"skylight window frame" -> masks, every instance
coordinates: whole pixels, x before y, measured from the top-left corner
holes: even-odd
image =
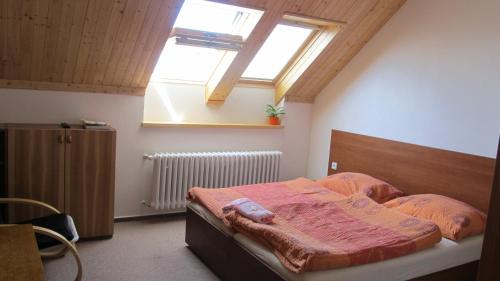
[[[175,39],[174,44],[204,48],[210,48],[220,50],[224,53],[218,63],[220,65],[224,63],[230,52],[234,52],[237,54],[241,48],[245,45],[246,38],[242,35],[238,35],[226,33],[221,33],[202,30],[179,27],[175,27],[175,24],[167,40]],[[158,76],[154,76],[154,70],[153,75],[150,79],[151,82],[176,83],[181,84],[206,85],[212,75],[218,70],[215,67],[211,72],[207,81],[184,79],[170,78]],[[254,11],[260,13],[260,17],[252,28],[250,34],[254,31],[266,10],[259,8],[249,5],[234,4],[208,0],[204,1],[245,9]],[[238,32],[245,29],[245,22],[252,18],[247,17],[243,23],[239,27]],[[220,46],[221,43],[233,45],[231,48],[225,48],[226,46]]]
[[[264,79],[240,77],[238,84],[258,87],[271,88],[276,88],[277,85],[293,67],[301,58],[304,54],[324,32],[328,32],[328,29],[332,27],[336,27],[340,28],[343,24],[343,23],[315,18],[294,14],[285,14],[279,24],[311,29],[311,33],[301,46],[297,50],[274,79]]]

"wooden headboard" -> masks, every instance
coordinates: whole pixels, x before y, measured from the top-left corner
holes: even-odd
[[[337,130],[333,130],[331,136],[330,154],[328,168],[328,175],[341,172],[357,172],[364,173],[388,182],[400,189],[407,194],[433,193],[448,196],[467,203],[486,212],[488,209],[495,164],[495,159],[433,148],[367,136]],[[337,170],[332,169],[332,162],[337,162]]]

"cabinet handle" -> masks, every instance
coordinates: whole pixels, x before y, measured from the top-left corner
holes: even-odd
[[[72,142],[72,136],[70,135],[66,137],[66,142],[69,144],[73,143]]]
[[[64,136],[60,135],[58,137],[58,143],[62,144],[64,141]]]

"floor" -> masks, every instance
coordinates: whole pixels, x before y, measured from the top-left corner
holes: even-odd
[[[129,280],[134,281],[164,280],[171,281],[202,281],[219,280],[186,246],[184,241],[185,225],[184,217],[176,218],[115,223],[115,233],[112,239],[104,240],[79,242],[77,246],[83,265],[83,280],[102,281],[112,281],[116,280],[125,281]],[[69,253],[63,258],[44,262],[47,280],[52,281],[74,280],[76,268],[72,257]]]

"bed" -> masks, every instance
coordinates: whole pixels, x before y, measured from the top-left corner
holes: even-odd
[[[372,281],[409,280],[474,280],[481,251],[483,236],[471,237],[457,243],[444,239],[433,248],[402,257],[365,265],[296,274],[285,269],[272,253],[261,245],[241,234],[233,232],[227,228],[203,206],[191,202],[188,207],[186,221],[186,242],[191,250],[197,255],[223,280],[248,280],[333,281],[368,280]],[[487,212],[494,166],[494,159],[441,150],[333,130],[331,138],[329,174],[346,171],[351,171],[369,174],[398,186],[407,194],[434,193],[449,196],[468,203]],[[337,163],[337,170],[330,169],[332,161]]]

